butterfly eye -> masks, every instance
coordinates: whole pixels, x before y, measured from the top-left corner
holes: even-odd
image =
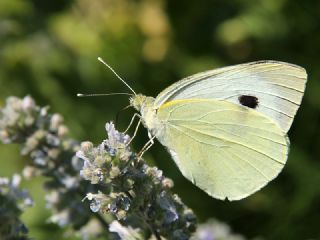
[[[255,109],[256,108],[257,108],[259,101],[258,103],[258,98],[254,96],[246,95],[242,95],[238,97],[240,104],[247,107]]]

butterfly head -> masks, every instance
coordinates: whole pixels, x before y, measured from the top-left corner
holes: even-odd
[[[154,98],[145,96],[146,95],[138,94],[137,95],[133,95],[130,99],[130,105],[136,109],[136,110],[140,112],[142,111],[144,107],[152,105],[154,101]]]
[[[140,112],[142,107],[143,106],[146,99],[146,96],[145,96],[141,94],[139,94],[132,96],[130,99],[130,105],[136,109],[136,110]]]

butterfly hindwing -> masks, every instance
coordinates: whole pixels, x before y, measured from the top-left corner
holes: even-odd
[[[168,148],[176,163],[183,174],[187,178],[214,198],[234,200],[242,199],[258,190],[279,174],[287,160],[288,144],[286,133],[271,119],[256,111],[225,101],[198,99],[187,99],[168,102],[160,107],[157,113],[158,117],[165,125],[165,133],[157,139]]]

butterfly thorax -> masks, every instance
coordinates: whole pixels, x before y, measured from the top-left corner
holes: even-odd
[[[143,124],[153,135],[158,136],[163,129],[163,125],[157,116],[157,110],[154,106],[154,101],[156,100],[152,97],[149,97],[141,94],[137,94],[130,99],[130,105],[140,112],[141,116],[141,119]]]

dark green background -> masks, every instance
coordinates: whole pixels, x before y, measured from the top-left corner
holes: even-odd
[[[105,138],[104,125],[106,121],[115,120],[116,113],[128,104],[127,96],[76,98],[76,92],[97,93],[128,92],[127,88],[105,67],[96,60],[98,56],[102,57],[118,71],[137,92],[154,96],[167,86],[188,75],[217,67],[257,60],[271,59],[285,61],[303,66],[309,75],[306,93],[290,132],[291,148],[289,159],[282,173],[266,187],[252,196],[237,202],[224,202],[213,199],[184,179],[164,148],[158,143],[145,155],[145,159],[161,168],[175,183],[175,190],[187,205],[195,211],[201,221],[214,217],[230,224],[234,230],[248,237],[261,236],[267,239],[318,239],[320,235],[320,135],[319,127],[320,117],[320,0],[237,0],[233,1],[219,0],[212,1],[174,0],[142,0],[138,1],[120,0],[58,0],[52,1],[0,0],[0,105],[9,95],[24,96],[30,93],[40,105],[50,105],[52,110],[63,115],[73,137],[81,141],[88,140],[98,143]],[[23,217],[30,228],[32,237],[43,239],[60,235],[55,227],[44,223],[49,213],[43,206],[43,194],[40,180],[27,183],[38,204],[35,209],[27,211]],[[7,176],[21,170],[27,159],[19,157],[18,146],[0,146],[0,174]],[[120,114],[118,128],[123,130],[129,122],[133,109]],[[141,129],[133,144],[138,151],[147,139],[145,130]]]

